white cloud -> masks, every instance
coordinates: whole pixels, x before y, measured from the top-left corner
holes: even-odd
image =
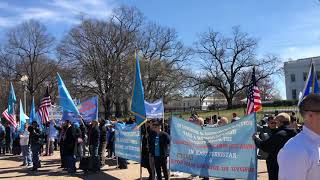
[[[311,57],[318,56],[320,55],[320,45],[312,45],[314,46],[310,46],[290,47],[286,48],[282,51],[281,55],[284,61],[288,61],[286,60],[291,59],[295,60],[298,59]]]
[[[46,23],[65,23],[74,24],[80,22],[80,16],[97,18],[100,19],[104,19],[110,16],[111,12],[114,7],[114,3],[110,0],[80,0],[76,1],[66,0],[51,0],[53,1],[46,2],[32,7],[30,6],[24,7],[17,5],[12,5],[4,2],[0,2],[0,10],[7,15],[0,17],[0,27],[4,28],[13,26],[25,20],[32,19],[36,19],[42,21]]]

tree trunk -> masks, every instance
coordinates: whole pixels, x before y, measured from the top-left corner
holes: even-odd
[[[122,106],[123,104],[123,115],[128,116],[129,114],[128,100],[124,98],[123,101]]]
[[[111,102],[109,98],[108,97],[104,98],[106,99],[105,102],[104,106],[105,110],[105,118],[108,119],[111,117]]]
[[[233,101],[232,103],[233,98],[227,97],[226,96],[227,102],[227,109],[232,109],[233,107]]]
[[[121,111],[121,105],[119,101],[117,100],[115,103],[115,116],[116,118],[120,118],[122,114]]]

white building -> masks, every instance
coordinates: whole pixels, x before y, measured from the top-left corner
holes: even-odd
[[[176,100],[171,101],[166,104],[165,105],[165,109],[182,110],[188,111],[194,108],[195,109],[208,110],[208,107],[212,105],[223,105],[227,104],[227,100],[226,102],[225,98],[219,97],[209,97],[205,98],[201,104],[200,106],[200,98],[198,97],[183,97],[182,99]]]
[[[284,63],[285,80],[286,90],[286,98],[289,100],[299,99],[299,93],[303,91],[308,74],[310,66],[311,60],[313,61],[318,79],[319,81],[320,77],[320,56],[316,57],[312,57],[308,58],[289,61]]]

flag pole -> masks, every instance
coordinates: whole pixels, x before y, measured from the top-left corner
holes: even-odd
[[[255,180],[257,180],[258,172],[258,166],[257,151],[257,146],[255,149],[255,163],[256,161],[255,166],[256,172],[255,176]],[[256,123],[257,125],[256,112],[254,112],[254,113],[254,132],[257,132],[257,126]]]
[[[142,133],[140,129],[140,138],[141,136],[140,143],[140,148],[141,152],[140,159],[140,180],[142,180]]]

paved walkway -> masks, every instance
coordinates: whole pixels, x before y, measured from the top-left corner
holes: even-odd
[[[26,180],[58,180],[63,179],[78,180],[82,179],[87,180],[119,180],[117,179],[126,180],[138,180],[140,176],[140,165],[136,163],[132,162],[128,165],[128,169],[116,169],[116,160],[108,159],[107,163],[108,165],[104,167],[100,173],[96,174],[85,174],[80,170],[78,170],[75,176],[71,177],[65,172],[58,168],[60,166],[59,153],[56,151],[54,156],[44,156],[40,157],[42,164],[42,168],[40,168],[38,172],[30,172],[29,168],[23,167],[19,167],[22,163],[20,156],[0,156],[0,179]],[[259,161],[258,176],[259,174],[258,180],[268,180],[267,176],[266,169],[264,161]],[[176,179],[180,180],[187,179],[192,179],[189,174],[184,174],[178,177],[173,177],[170,179]],[[143,179],[147,180],[148,174],[147,170],[143,168],[142,171]],[[195,179],[200,179],[198,178],[192,178]]]

